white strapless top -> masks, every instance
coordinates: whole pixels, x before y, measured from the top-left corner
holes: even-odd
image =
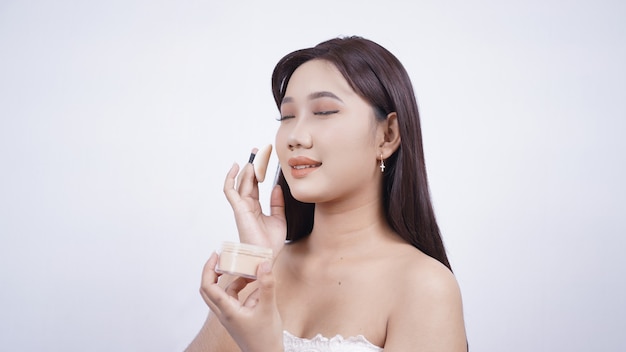
[[[311,339],[301,338],[293,335],[286,331],[284,331],[284,351],[287,352],[380,352],[384,349],[370,343],[362,334],[354,337],[345,338],[340,335],[331,338],[323,337],[320,333]]]

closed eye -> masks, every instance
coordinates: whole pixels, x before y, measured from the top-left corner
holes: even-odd
[[[324,116],[334,114],[339,112],[339,110],[330,110],[328,111],[324,111],[314,112],[314,115],[320,116]]]
[[[292,118],[295,118],[295,115],[283,115],[285,116],[280,116],[277,118],[276,119],[277,121],[281,121]]]

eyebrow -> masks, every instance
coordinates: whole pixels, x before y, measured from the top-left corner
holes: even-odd
[[[337,96],[334,93],[326,91],[322,91],[318,92],[315,92],[308,95],[308,99],[311,100],[327,97],[330,98],[337,100],[343,103],[343,100],[342,100]],[[281,102],[281,104],[294,102],[293,101],[295,100],[291,97],[284,97]]]

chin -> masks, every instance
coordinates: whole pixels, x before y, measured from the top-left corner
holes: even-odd
[[[290,189],[292,194],[293,198],[300,202],[305,203],[317,203],[321,201],[319,194],[310,192],[297,191],[293,189]]]
[[[303,182],[290,182],[289,185],[290,191],[293,198],[300,202],[307,203],[316,203],[320,202],[324,200],[323,194],[320,194],[320,188],[318,184],[307,183]]]
[[[321,175],[309,175],[314,177],[309,177],[297,179],[292,178],[291,175],[284,178],[289,186],[291,194],[297,201],[305,203],[320,203],[329,201],[336,197],[336,192],[337,188],[335,184]]]

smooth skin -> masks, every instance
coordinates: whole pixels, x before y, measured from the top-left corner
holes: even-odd
[[[387,224],[382,206],[380,158],[386,159],[399,147],[400,137],[395,113],[389,114],[384,122],[376,122],[372,107],[354,92],[336,68],[326,61],[312,60],[300,66],[291,77],[281,109],[282,120],[276,136],[275,146],[283,173],[295,198],[301,201],[316,203],[313,231],[310,236],[284,246],[285,227],[284,206],[280,187],[273,190],[270,202],[270,215],[263,215],[258,199],[258,188],[251,165],[246,165],[238,175],[238,166],[233,166],[226,178],[224,191],[234,211],[241,241],[272,247],[276,254],[274,262],[259,265],[257,281],[217,275],[214,270],[218,255],[212,255],[203,269],[201,293],[211,312],[201,331],[189,347],[187,351],[282,351],[282,330],[310,339],[319,333],[326,337],[363,335],[368,341],[391,352],[422,351],[467,351],[461,296],[455,277],[445,266],[404,241]],[[297,156],[314,160],[316,167],[304,176],[291,170],[288,162]]]

